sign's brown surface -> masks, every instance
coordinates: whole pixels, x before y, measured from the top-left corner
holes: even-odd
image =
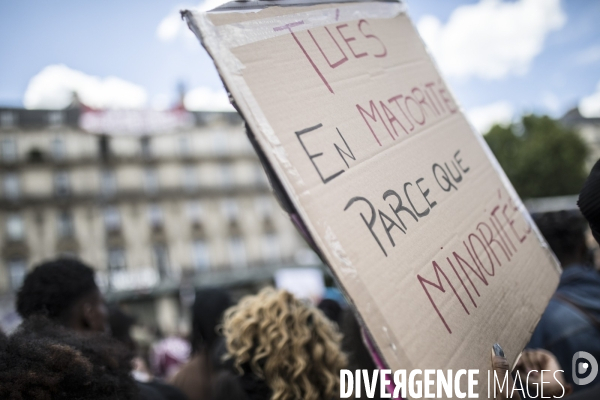
[[[479,369],[479,391],[485,393],[492,343],[500,342],[512,363],[526,344],[559,280],[558,266],[532,224],[522,204],[480,135],[473,131],[439,73],[401,3],[350,3],[292,7],[271,7],[251,12],[187,13],[188,22],[211,55],[224,82],[318,246],[368,328],[390,369]]]

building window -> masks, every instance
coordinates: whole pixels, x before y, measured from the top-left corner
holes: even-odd
[[[115,232],[121,230],[121,220],[119,211],[115,206],[110,206],[104,209],[104,220],[105,228],[107,232]]]
[[[228,243],[228,250],[230,262],[233,268],[242,268],[247,265],[246,260],[246,254],[244,242],[242,237],[238,236],[234,236],[229,238]]]
[[[197,188],[197,183],[196,172],[194,166],[190,165],[185,165],[183,171],[183,185],[186,191],[191,192],[196,190]]]
[[[10,278],[10,286],[13,291],[17,291],[21,286],[24,280],[26,273],[26,263],[25,259],[19,258],[14,259],[10,259],[6,262]]]
[[[9,111],[5,111],[5,112],[0,113],[0,127],[5,128],[12,128],[15,124],[15,115],[14,113]]]
[[[69,176],[66,171],[57,171],[54,176],[55,195],[60,196],[68,196],[70,193],[70,185]]]
[[[210,269],[210,256],[209,247],[205,240],[196,240],[193,244],[193,253],[194,267],[199,271],[205,271]]]
[[[221,204],[222,211],[224,215],[226,220],[231,223],[237,221],[239,216],[239,210],[238,203],[234,199],[228,198],[222,201]]]
[[[3,177],[3,187],[4,197],[9,200],[17,200],[20,195],[20,188],[19,181],[18,177],[16,173],[5,173]]]
[[[61,251],[58,253],[58,257],[60,258],[77,259],[78,257],[77,253],[76,252],[67,250],[68,251]]]
[[[179,140],[180,154],[185,157],[190,156],[192,153],[192,149],[190,137],[186,135],[182,136],[180,136]]]
[[[106,135],[101,135],[98,139],[98,144],[99,156],[101,160],[105,161],[109,158],[110,154],[110,138]]]
[[[157,194],[159,187],[158,176],[155,168],[149,168],[145,170],[144,177],[144,184],[145,190],[147,194]]]
[[[263,257],[265,262],[270,263],[274,263],[279,262],[281,258],[280,249],[280,242],[278,236],[275,234],[265,234],[262,239],[262,243]]]
[[[212,136],[212,141],[213,153],[220,156],[228,154],[228,140],[227,135],[223,132],[214,132]]]
[[[155,244],[153,247],[153,254],[156,268],[157,268],[160,277],[163,278],[168,277],[170,269],[170,264],[167,247],[163,244]]]
[[[57,218],[57,233],[60,238],[69,238],[74,237],[74,227],[73,220],[71,212],[67,210],[62,210],[64,211],[59,211]]]
[[[64,160],[66,155],[65,144],[64,140],[61,138],[56,138],[52,141],[51,146],[52,157],[56,160]]]
[[[188,219],[189,220],[193,223],[198,223],[202,222],[203,216],[204,215],[203,210],[201,204],[197,201],[191,201],[186,204],[186,215]]]
[[[101,193],[106,197],[111,197],[115,195],[117,191],[117,184],[115,175],[113,170],[103,170],[101,174]]]
[[[64,120],[64,113],[61,111],[52,111],[48,113],[48,122],[50,126],[59,126],[63,124]]]
[[[264,220],[267,219],[272,218],[273,214],[273,203],[270,197],[264,196],[255,198],[255,205],[256,211],[260,218]]]
[[[154,228],[155,227],[159,227],[163,225],[163,217],[162,208],[157,204],[151,204],[148,208],[148,216],[150,225]]]
[[[222,187],[226,188],[230,188],[233,186],[234,182],[234,174],[232,166],[229,164],[221,164],[219,168],[220,176],[220,183]]]
[[[145,136],[140,139],[141,153],[142,157],[145,158],[151,158],[152,156],[151,140],[149,136]]]
[[[8,214],[6,221],[6,232],[9,239],[14,241],[18,241],[24,239],[24,226],[22,218],[19,214]]]
[[[12,138],[5,138],[0,141],[0,149],[2,161],[7,162],[13,162],[17,160],[17,148],[15,140]]]
[[[108,249],[108,253],[107,256],[108,260],[107,266],[110,273],[116,272],[117,271],[121,271],[126,269],[126,261],[125,252],[123,248],[119,247],[113,247]]]

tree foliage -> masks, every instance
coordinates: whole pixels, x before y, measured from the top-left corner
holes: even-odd
[[[585,160],[588,153],[587,144],[573,131],[566,128],[557,121],[547,116],[528,115],[523,117],[520,123],[504,126],[494,125],[484,137],[502,167],[518,193],[523,198],[545,197],[578,194],[586,178]]]

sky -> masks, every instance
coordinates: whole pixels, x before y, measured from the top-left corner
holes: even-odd
[[[44,0],[4,0],[0,5],[0,106],[59,109],[69,104],[73,91],[77,91],[82,101],[93,107],[166,109],[178,100],[177,88],[181,83],[187,88],[186,107],[193,110],[224,110],[231,109],[213,63],[179,16],[178,10],[188,8],[210,9],[222,2],[218,0],[184,2],[164,0]],[[409,14],[424,39],[455,96],[475,126],[484,133],[494,122],[507,123],[526,113],[539,113],[559,117],[577,105],[586,117],[600,116],[600,5],[598,0],[407,0]]]

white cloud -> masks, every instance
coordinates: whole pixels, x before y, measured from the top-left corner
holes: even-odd
[[[600,80],[596,87],[596,91],[592,94],[581,99],[579,103],[579,110],[581,114],[585,117],[590,118],[600,118]]]
[[[504,101],[500,101],[486,105],[473,108],[467,111],[468,118],[478,131],[483,134],[487,133],[494,124],[507,125],[512,122],[514,115],[514,108],[511,103]]]
[[[185,23],[181,19],[179,13],[173,12],[162,19],[158,26],[156,31],[156,35],[158,39],[164,42],[168,42],[173,40],[183,33]]]
[[[187,92],[184,98],[184,102],[185,108],[191,111],[234,111],[234,110],[229,101],[228,96],[224,89],[215,90],[205,87],[198,87]]]
[[[37,74],[30,80],[24,95],[24,106],[29,109],[62,109],[71,103],[74,92],[84,104],[94,108],[140,108],[145,106],[147,99],[147,93],[143,87],[113,76],[102,78],[86,74],[63,65],[49,65]]]
[[[423,17],[417,22],[418,30],[432,52],[444,73],[450,76],[462,78],[476,76],[486,79],[499,79],[512,74],[521,75],[527,72],[533,59],[543,50],[544,41],[549,32],[560,29],[566,23],[566,16],[561,7],[560,0],[520,0],[509,2],[498,0],[481,0],[478,4],[460,6],[452,12],[445,26],[436,17],[429,15]]]
[[[180,16],[180,10],[191,9],[201,11],[207,11],[217,7],[227,2],[229,0],[207,0],[196,5],[182,4],[176,7],[167,15],[162,19],[157,27],[156,35],[159,40],[163,42],[170,42],[179,38],[186,40],[194,39],[193,41],[195,42],[194,36]]]

